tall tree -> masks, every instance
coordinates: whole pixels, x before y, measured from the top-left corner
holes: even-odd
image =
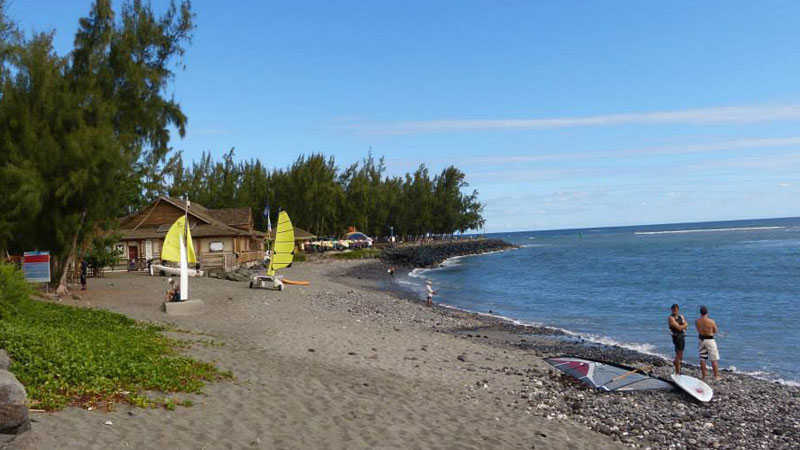
[[[4,71],[0,112],[0,178],[4,179],[2,197],[8,203],[26,202],[10,209],[7,223],[2,224],[8,248],[17,252],[30,249],[50,250],[53,256],[53,275],[59,282],[58,292],[66,293],[65,274],[77,248],[90,239],[95,231],[110,227],[116,218],[141,204],[149,192],[159,192],[163,185],[160,167],[167,159],[170,126],[176,127],[183,136],[186,119],[176,101],[164,99],[165,89],[172,76],[171,67],[176,56],[181,56],[193,25],[189,2],[172,3],[165,14],[157,18],[150,6],[138,0],[128,1],[122,5],[120,19],[116,20],[109,0],[96,0],[87,18],[81,19],[74,50],[66,57],[57,56],[52,46],[52,33],[37,34],[28,40],[18,36],[12,41],[5,37],[0,50],[11,48],[11,57],[3,60]]]

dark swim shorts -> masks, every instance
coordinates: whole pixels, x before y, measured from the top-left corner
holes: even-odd
[[[675,349],[676,352],[680,351],[684,351],[685,345],[685,335],[686,334],[682,333],[677,335],[672,335],[672,338]]]

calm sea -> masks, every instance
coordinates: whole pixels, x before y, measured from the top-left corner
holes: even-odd
[[[408,280],[413,284],[431,278],[438,293],[437,301],[466,310],[496,314],[522,322],[557,327],[598,342],[625,346],[646,352],[669,356],[673,350],[667,327],[670,304],[678,303],[690,324],[699,316],[700,305],[707,305],[719,328],[718,343],[721,354],[721,367],[792,383],[800,381],[800,218],[776,219],[510,233],[493,235],[522,247],[511,251],[451,259],[440,269],[416,270]],[[698,363],[696,332],[692,324],[689,330],[685,357],[689,362]]]

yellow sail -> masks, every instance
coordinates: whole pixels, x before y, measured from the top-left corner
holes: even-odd
[[[267,274],[273,277],[276,270],[290,266],[293,260],[294,246],[294,229],[288,214],[284,211],[280,211],[278,219],[278,224],[275,233],[275,237],[273,243],[273,250]]]
[[[180,216],[170,228],[165,238],[161,254],[161,259],[167,261],[180,262],[180,240],[182,239],[185,229],[186,233],[186,241],[187,263],[196,263],[197,261],[192,241],[190,230],[185,225],[185,216]]]

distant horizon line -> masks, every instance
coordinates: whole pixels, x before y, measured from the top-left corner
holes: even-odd
[[[719,220],[710,220],[686,222],[676,222],[656,223],[642,224],[624,225],[602,226],[594,226],[570,228],[559,228],[533,229],[509,231],[488,231],[485,233],[471,233],[468,235],[522,233],[529,232],[564,231],[577,231],[597,229],[631,228],[638,227],[651,227],[677,225],[690,225],[714,223],[739,222],[748,221],[769,221],[793,219],[800,219],[800,215],[796,216],[787,216],[781,217],[733,219]]]

